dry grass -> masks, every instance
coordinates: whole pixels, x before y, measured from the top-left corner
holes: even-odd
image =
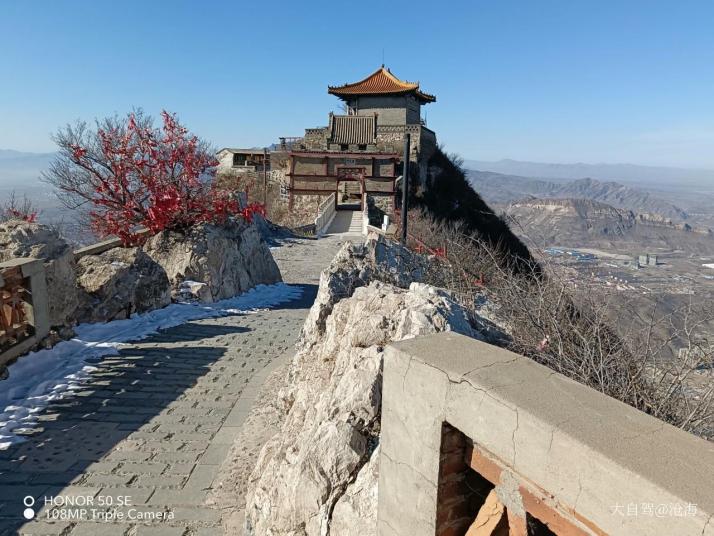
[[[704,327],[714,316],[711,305],[693,300],[666,312],[655,302],[649,312],[625,307],[621,298],[604,290],[596,292],[591,288],[578,288],[565,278],[557,266],[540,263],[537,276],[507,268],[509,261],[498,248],[463,232],[459,228],[436,222],[424,214],[411,218],[411,232],[432,249],[445,248],[446,254],[440,268],[429,274],[430,282],[451,290],[464,305],[479,312],[483,298],[512,337],[508,345],[513,351],[527,356],[562,374],[678,427],[706,438],[714,438],[714,383],[711,378],[695,389],[693,379],[713,367],[714,350]],[[683,350],[673,359],[673,348]]]

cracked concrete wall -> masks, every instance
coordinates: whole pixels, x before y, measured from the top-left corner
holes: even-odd
[[[391,344],[385,352],[379,487],[378,533],[383,536],[406,535],[433,535],[435,530],[441,425],[445,421],[473,440],[474,444],[493,455],[505,467],[504,488],[515,490],[518,483],[536,486],[553,495],[549,505],[563,512],[575,512],[605,533],[649,536],[653,534],[714,535],[714,496],[711,486],[714,481],[714,445],[671,426],[560,375],[524,357],[457,334],[444,333]],[[696,513],[678,516],[622,515],[629,504],[696,505]],[[513,494],[500,493],[503,500],[518,510]],[[596,534],[595,530],[576,520],[575,524],[587,534]]]

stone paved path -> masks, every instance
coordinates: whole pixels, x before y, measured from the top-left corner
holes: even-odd
[[[265,311],[189,322],[123,348],[119,355],[102,358],[90,379],[72,398],[47,407],[40,416],[40,426],[27,442],[0,453],[0,534],[125,535],[222,535],[220,511],[204,505],[204,499],[271,366],[288,358],[316,291],[320,273],[334,255],[344,237],[334,236],[318,241],[299,240],[272,250],[286,282],[303,286],[303,298]],[[23,517],[23,497],[34,497],[36,517],[28,523]],[[75,503],[71,506],[45,505],[42,498],[56,496]]]

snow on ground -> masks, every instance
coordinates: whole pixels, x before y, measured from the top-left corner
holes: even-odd
[[[82,324],[75,327],[76,337],[59,343],[52,348],[30,353],[9,366],[9,378],[0,383],[0,450],[4,450],[14,443],[23,441],[22,431],[33,427],[41,410],[51,402],[70,396],[73,389],[77,389],[95,368],[91,363],[98,361],[101,356],[116,354],[123,343],[140,340],[162,329],[173,327],[193,320],[248,312],[273,306],[299,298],[303,292],[300,288],[281,283],[273,285],[260,285],[239,296],[209,304],[172,304],[164,308],[133,316],[128,319],[111,321],[107,323]]]

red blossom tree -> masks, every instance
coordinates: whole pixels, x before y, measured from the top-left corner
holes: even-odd
[[[221,224],[234,215],[250,219],[256,212],[263,213],[262,206],[252,204],[240,212],[237,201],[227,192],[218,190],[213,183],[217,162],[207,144],[187,131],[172,113],[162,112],[163,125],[159,128],[154,127],[152,119],[139,110],[123,118],[113,117],[98,123],[95,131],[82,122],[62,128],[53,138],[60,148],[58,156],[44,175],[45,181],[55,186],[62,201],[71,208],[85,208],[93,230],[101,236],[116,235],[128,246],[140,242],[140,230],[145,227],[153,234],[166,229],[182,231],[200,222]]]

